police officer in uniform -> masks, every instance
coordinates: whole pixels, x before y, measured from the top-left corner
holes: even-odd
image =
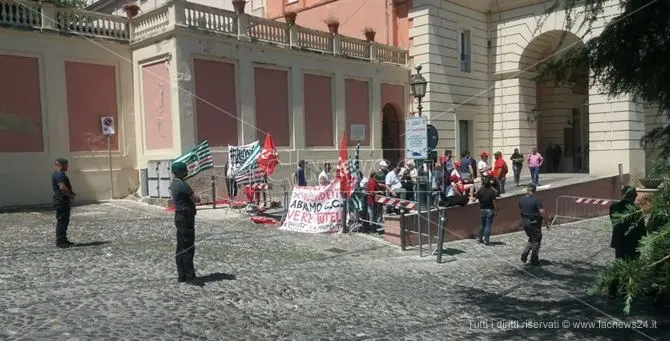
[[[196,209],[195,204],[200,202],[200,198],[194,193],[192,189],[184,180],[188,173],[186,164],[182,162],[174,162],[171,167],[174,177],[170,185],[170,193],[175,206],[175,216],[174,220],[177,232],[176,261],[178,276],[178,281],[197,286],[203,286],[204,282],[200,279],[196,277],[193,261],[195,249],[195,221]]]
[[[60,248],[67,248],[75,244],[70,242],[67,237],[67,231],[70,219],[71,207],[72,201],[75,197],[70,181],[66,173],[68,169],[68,160],[63,158],[57,158],[54,164],[55,169],[52,175],[53,203],[56,211],[56,246]]]
[[[531,257],[531,265],[535,266],[539,265],[539,250],[541,245],[542,235],[542,223],[545,213],[541,201],[535,196],[536,188],[535,184],[529,184],[527,188],[527,194],[520,199],[518,204],[523,222],[523,226],[528,238],[528,242],[521,256],[521,261],[525,264],[528,260],[529,253]]]

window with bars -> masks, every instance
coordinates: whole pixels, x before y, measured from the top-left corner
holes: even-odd
[[[471,34],[469,30],[463,30],[460,34],[460,47],[459,51],[460,55],[460,72],[471,72]]]

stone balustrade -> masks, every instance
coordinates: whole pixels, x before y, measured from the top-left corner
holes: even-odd
[[[186,29],[220,35],[236,39],[268,44],[293,49],[374,62],[379,62],[406,66],[408,61],[408,50],[299,26],[211,7],[179,0],[175,0],[130,20],[123,17],[76,9],[56,8],[53,4],[23,0],[0,0],[0,26],[26,29],[51,30],[63,33],[123,41],[132,44],[138,43],[177,29]]]

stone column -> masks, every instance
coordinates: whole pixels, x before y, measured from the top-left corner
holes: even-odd
[[[171,94],[173,125],[175,154],[179,155],[192,149],[197,142],[197,137],[195,117],[195,100],[192,94],[195,93],[191,64],[188,52],[182,51],[182,47],[178,41],[175,45],[175,50],[169,65],[170,75]]]
[[[306,130],[305,121],[304,98],[304,83],[303,74],[301,68],[294,65],[290,70],[290,75],[291,79],[290,83],[291,89],[291,109],[290,107],[293,139],[293,147],[297,150],[301,150],[305,148],[305,134]]]
[[[592,175],[608,175],[617,174],[619,163],[623,164],[623,174],[630,174],[632,179],[637,179],[643,177],[645,172],[645,154],[639,142],[645,131],[645,112],[642,104],[638,104],[628,95],[610,98],[600,92],[596,86],[592,86],[589,90],[589,119],[590,123],[589,136],[589,149],[590,153],[589,170]]]
[[[240,115],[242,122],[239,122],[238,128],[241,133],[241,138],[239,138],[241,144],[247,144],[255,141],[259,138],[257,128],[256,130],[255,101],[254,78],[254,67],[251,61],[252,59],[245,56],[239,59],[237,72],[240,76],[238,95],[240,99]]]
[[[565,150],[564,135],[564,129],[569,126],[568,122],[572,120],[573,98],[573,94],[574,82],[565,82],[557,84],[554,82],[548,82],[540,85],[538,104],[539,116],[537,120],[538,136],[538,149],[542,154],[550,142],[561,146],[562,150]]]
[[[533,120],[532,108],[536,106],[536,83],[530,76],[499,80],[495,81],[494,100],[493,137],[492,147],[494,151],[501,150],[505,155],[513,153],[514,148],[518,148],[524,155],[530,152],[531,148],[536,146],[537,142],[537,133],[536,124]]]

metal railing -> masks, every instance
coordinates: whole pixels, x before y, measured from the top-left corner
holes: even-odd
[[[134,43],[142,41],[176,29],[187,29],[222,35],[242,40],[275,44],[279,46],[363,60],[407,66],[408,50],[355,38],[257,17],[179,0],[174,0],[131,19],[120,16],[69,8],[57,8],[54,4],[22,0],[0,0],[0,26],[27,29],[32,28],[39,31],[47,30]]]

